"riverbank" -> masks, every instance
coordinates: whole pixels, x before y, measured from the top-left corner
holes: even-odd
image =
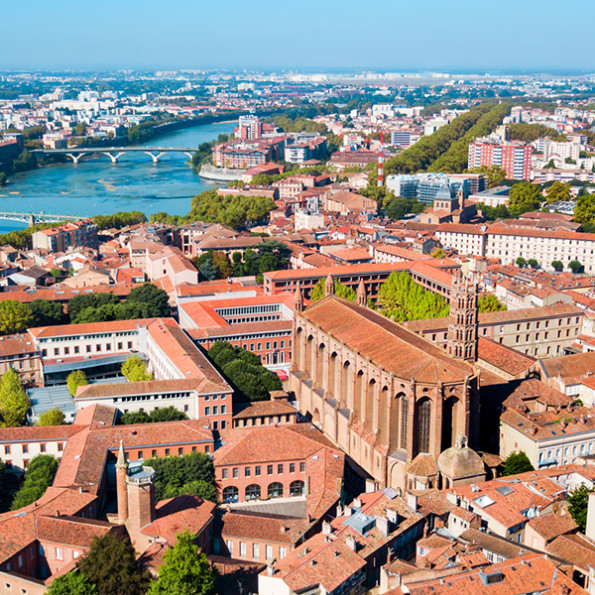
[[[173,215],[186,215],[191,207],[191,198],[205,191],[226,183],[201,178],[195,170],[189,166],[187,156],[182,153],[168,153],[162,156],[156,165],[142,152],[125,153],[114,165],[108,157],[99,155],[91,159],[85,158],[76,165],[70,161],[13,175],[10,184],[0,189],[0,211],[57,213],[78,216],[90,216],[114,213],[118,211],[141,211],[149,217],[152,213],[165,211]],[[176,147],[196,147],[219,136],[233,132],[236,123],[222,121],[210,124],[188,126],[162,134],[154,140],[146,143],[148,149],[159,146]]]
[[[216,182],[229,182],[237,180],[240,180],[243,174],[247,170],[243,169],[233,169],[216,167],[210,164],[205,163],[200,167],[199,176],[204,179]]]

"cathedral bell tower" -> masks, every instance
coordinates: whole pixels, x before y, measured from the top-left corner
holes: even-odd
[[[451,357],[470,362],[476,361],[477,357],[478,329],[478,282],[475,274],[470,272],[466,277],[459,270],[453,277],[450,304],[450,317],[447,338],[447,352]]]

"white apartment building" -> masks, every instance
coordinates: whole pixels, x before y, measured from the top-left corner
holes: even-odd
[[[561,413],[556,422],[544,413],[522,413],[512,409],[505,411],[502,415],[500,423],[501,436],[500,441],[500,457],[505,458],[514,451],[524,450],[535,469],[577,463],[580,458],[595,452],[595,418],[589,415],[590,409],[581,408],[570,413],[566,411]]]
[[[576,162],[578,162],[580,155],[581,146],[571,142],[557,142],[546,139],[543,145],[543,160],[546,162],[553,158],[558,158],[562,160],[569,158]]]
[[[435,232],[436,237],[444,247],[453,249],[464,255],[482,256],[499,259],[503,264],[514,264],[519,256],[527,260],[536,259],[544,270],[553,270],[551,263],[556,260],[561,261],[566,268],[571,261],[576,260],[583,264],[585,274],[595,274],[595,235],[561,230],[540,230],[512,228],[499,224],[488,226],[479,226],[464,224],[452,224],[446,223],[440,225]]]
[[[446,223],[438,226],[435,233],[436,237],[444,247],[450,248],[455,250],[461,254],[481,257],[485,256],[486,242],[486,231],[488,226],[481,226],[466,224],[454,224]]]

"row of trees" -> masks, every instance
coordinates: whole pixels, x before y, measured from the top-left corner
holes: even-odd
[[[225,253],[218,251],[208,251],[195,258],[193,262],[203,277],[208,280],[230,278],[228,277],[256,276],[258,283],[262,282],[262,274],[266,272],[288,268],[290,252],[285,244],[275,240],[261,243],[257,248],[250,248],[245,251],[243,257],[241,252],[234,252],[231,261]]]
[[[75,570],[56,578],[47,590],[50,595],[216,595],[216,574],[211,568],[206,556],[194,542],[193,535],[187,530],[177,534],[177,543],[165,552],[158,578],[153,580],[148,570],[137,557],[135,550],[128,538],[115,532],[109,532],[103,536],[94,538],[88,553],[79,559]]]
[[[422,138],[411,147],[407,149],[397,156],[389,158],[384,165],[384,170],[386,175],[398,173],[413,173],[428,169],[441,155],[447,151],[453,143],[464,136],[479,120],[485,114],[493,108],[493,104],[481,104],[454,119],[451,123],[441,128],[431,135]]]
[[[218,341],[207,351],[210,358],[222,371],[226,378],[230,381],[251,401],[258,401],[270,399],[270,391],[282,390],[282,384],[278,376],[263,366],[258,355],[240,347],[233,347],[228,341]]]
[[[125,301],[121,302],[119,298],[113,294],[108,293],[90,294],[79,294],[68,302],[68,315],[72,323],[94,322],[114,320],[124,320],[168,316],[172,313],[167,293],[151,283],[144,283],[143,285],[133,288],[128,295]]]
[[[504,102],[493,106],[488,112],[484,113],[470,129],[460,138],[451,143],[450,147],[444,152],[432,163],[428,169],[429,171],[438,172],[461,173],[467,168],[468,162],[468,150],[470,142],[475,138],[487,136],[496,129],[510,112],[511,104]]]
[[[149,413],[144,411],[128,412],[123,414],[119,419],[119,423],[125,425],[129,424],[150,423],[157,423],[161,422],[185,420],[188,419],[186,414],[172,406],[156,408]]]
[[[89,294],[79,294],[70,300],[65,313],[62,304],[47,300],[35,300],[28,304],[13,300],[0,300],[0,334],[11,334],[20,332],[32,326],[41,326],[76,323],[134,319],[167,316],[171,314],[167,293],[150,283],[132,289],[125,301],[121,302],[117,296],[109,293]]]
[[[276,209],[276,204],[272,199],[262,196],[229,195],[223,196],[219,195],[216,189],[203,192],[191,199],[191,210],[186,216],[169,215],[165,212],[159,212],[151,215],[150,221],[174,225],[179,225],[196,221],[202,221],[208,223],[218,223],[234,229],[244,229],[253,223],[266,220],[270,211]]]
[[[119,211],[109,215],[97,215],[93,217],[93,221],[97,225],[99,230],[112,229],[121,229],[121,228],[147,222],[147,218],[145,214],[139,211],[133,211],[127,212]]]

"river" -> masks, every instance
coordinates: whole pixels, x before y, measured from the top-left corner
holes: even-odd
[[[8,184],[0,189],[0,211],[47,213],[62,215],[89,216],[125,211],[138,210],[148,215],[163,210],[170,214],[185,215],[190,209],[190,198],[205,190],[215,187],[213,183],[201,179],[189,165],[187,155],[180,153],[165,153],[155,165],[149,155],[142,153],[125,153],[115,165],[106,155],[83,158],[76,166],[72,161],[62,164],[56,164],[11,176]],[[222,133],[229,133],[235,128],[235,122],[220,122],[177,130],[142,144],[151,147],[195,147],[204,142],[212,140]],[[16,223],[5,221],[0,224],[0,233],[25,227]]]

